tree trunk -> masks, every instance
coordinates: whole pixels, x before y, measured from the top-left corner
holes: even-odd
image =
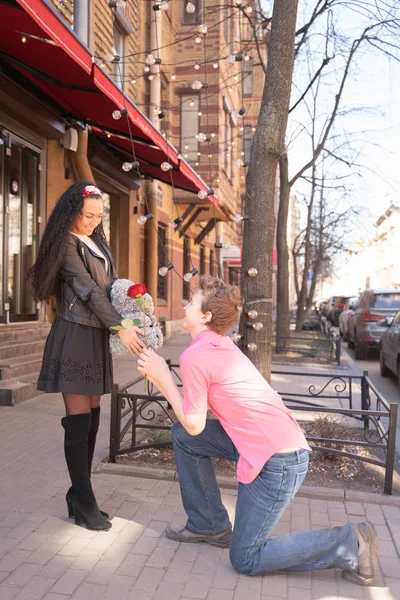
[[[307,291],[308,273],[310,265],[311,249],[311,239],[310,239],[312,223],[312,215],[316,186],[315,172],[316,172],[315,163],[312,166],[312,184],[309,204],[308,209],[307,224],[305,238],[305,252],[301,287],[297,311],[296,326],[296,332],[301,331],[307,313],[306,309],[307,297]]]
[[[284,151],[284,139],[286,130],[293,71],[295,31],[298,0],[275,0],[274,4],[268,65],[258,123],[252,147],[250,163],[247,176],[246,202],[248,218],[245,222],[243,242],[242,275],[242,293],[245,304],[240,326],[240,332],[244,339],[243,349],[266,379],[270,379],[272,328],[272,309],[273,251],[275,232],[274,199],[277,164]],[[263,322],[264,328],[258,332],[247,326],[247,312],[254,308],[259,314],[259,320]],[[256,277],[250,277],[247,272],[251,268],[257,268]],[[254,343],[257,347],[253,353],[248,347],[248,343]]]
[[[280,190],[280,195],[276,238],[276,242],[278,257],[277,280],[276,332],[276,352],[283,352],[287,346],[287,339],[290,335],[289,293],[289,252],[287,240],[287,229],[290,195],[290,190],[288,174],[288,158],[287,151],[279,158]]]

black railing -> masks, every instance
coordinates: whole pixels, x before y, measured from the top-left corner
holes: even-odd
[[[368,372],[364,371],[362,375],[335,375],[327,373],[304,373],[285,371],[272,371],[272,375],[295,379],[297,389],[303,377],[321,380],[321,387],[314,384],[305,385],[305,390],[297,392],[279,392],[286,406],[295,411],[335,414],[351,418],[362,423],[364,435],[364,440],[339,439],[323,437],[307,437],[311,447],[318,452],[339,455],[385,468],[384,493],[392,494],[395,453],[396,426],[398,405],[394,402],[389,404],[368,377]],[[170,430],[175,418],[167,401],[144,377],[139,377],[123,386],[113,385],[111,401],[110,462],[115,462],[118,455],[130,453],[147,448],[170,447],[171,441],[160,441],[142,442],[137,439],[137,431]],[[384,458],[365,456],[344,450],[329,447],[330,444],[372,449],[381,453]],[[167,361],[179,387],[181,383],[178,366]],[[128,391],[139,384],[147,386],[143,393]],[[163,412],[170,424],[157,423],[157,417]],[[333,407],[328,405],[333,399],[341,406]],[[361,407],[355,407],[356,401]]]

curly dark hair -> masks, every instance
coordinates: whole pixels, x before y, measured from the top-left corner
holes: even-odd
[[[94,185],[93,182],[82,180],[70,186],[62,195],[55,206],[49,218],[40,244],[36,263],[28,271],[27,278],[32,280],[32,295],[36,301],[46,301],[57,292],[58,275],[67,247],[69,232],[74,221],[82,209],[84,203],[83,192],[86,185]],[[92,236],[106,242],[102,223],[93,232]]]

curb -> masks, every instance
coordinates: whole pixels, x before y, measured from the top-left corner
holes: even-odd
[[[355,491],[337,488],[325,488],[310,486],[302,486],[296,496],[310,499],[329,500],[348,502],[357,502],[365,504],[376,504],[390,506],[400,507],[400,497],[380,494],[367,493],[360,491]],[[148,479],[155,479],[178,482],[177,472],[173,470],[134,466],[114,463],[105,463],[99,462],[94,471],[97,474],[106,474],[127,476]],[[217,482],[221,488],[236,490],[238,486],[238,482],[229,477],[217,476]]]

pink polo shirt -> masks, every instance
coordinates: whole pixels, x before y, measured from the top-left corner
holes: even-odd
[[[237,449],[240,456],[237,467],[237,479],[243,483],[251,483],[257,476],[266,462],[272,455],[288,448],[299,448],[310,449],[299,425],[285,406],[279,394],[273,390],[254,365],[241,351],[229,337],[218,334],[210,329],[199,333],[188,348],[181,354],[180,369],[183,386],[183,413],[188,414],[205,414],[209,407],[217,418]]]

